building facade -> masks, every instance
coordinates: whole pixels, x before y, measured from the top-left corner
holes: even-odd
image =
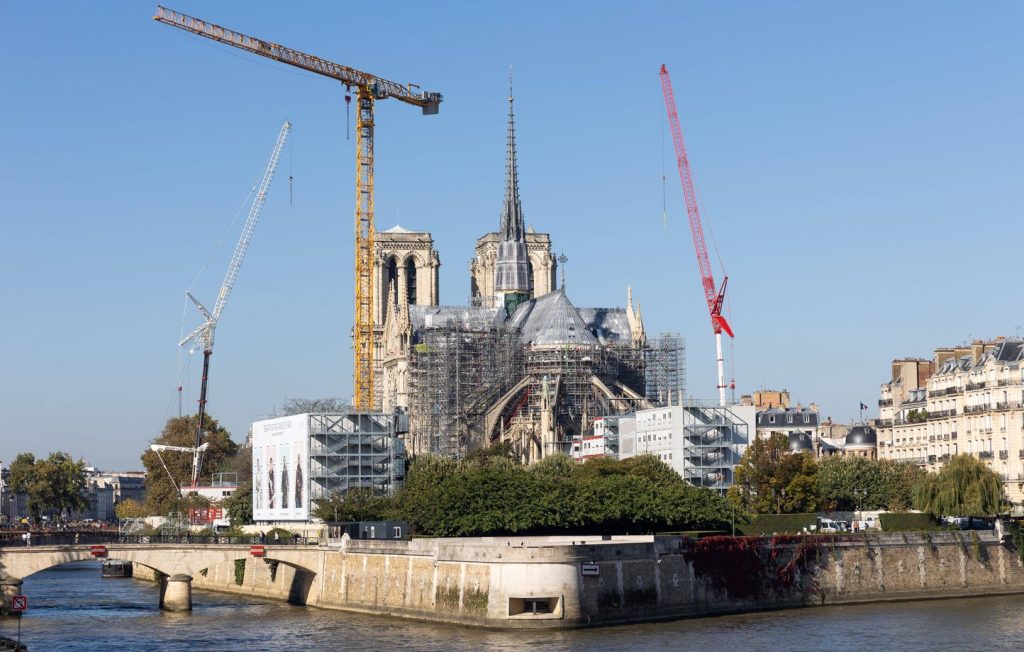
[[[353,410],[348,412],[299,414],[254,422],[252,426],[253,518],[257,523],[308,522],[315,501],[346,493],[353,488],[365,488],[388,496],[401,485],[405,475],[405,449],[399,433],[405,426],[405,417],[399,414],[372,413]]]
[[[1002,477],[1007,498],[1016,503],[1024,501],[1024,352],[1024,341],[1019,338],[1001,338],[989,341],[978,340],[967,346],[936,349],[934,360],[893,361],[893,379],[881,386],[879,426],[879,456],[885,459],[912,461],[932,471],[938,471],[953,454],[969,454],[983,461]]]
[[[728,406],[706,405],[695,402],[683,402],[683,404],[640,410],[634,416],[635,426],[626,430],[620,417],[618,441],[620,459],[641,455],[654,455],[670,466],[688,483],[724,493],[733,483],[733,470],[749,444],[756,414],[752,406]]]
[[[598,421],[665,404],[681,394],[684,343],[678,335],[659,336],[649,343],[638,303],[634,305],[631,288],[626,291],[626,307],[577,307],[556,280],[557,261],[552,253],[550,236],[526,227],[520,194],[513,103],[510,93],[505,164],[505,185],[498,229],[479,238],[470,268],[470,300],[467,305],[437,305],[435,293],[428,301],[413,300],[382,271],[382,283],[396,288],[382,304],[383,324],[380,337],[381,403],[383,411],[402,410],[410,418],[405,447],[413,454],[429,452],[458,457],[498,442],[511,442],[523,461],[530,462],[557,452],[573,454],[583,449],[580,436],[594,437]],[[421,244],[427,245],[427,234],[420,234]],[[397,257],[394,269],[402,271]]]

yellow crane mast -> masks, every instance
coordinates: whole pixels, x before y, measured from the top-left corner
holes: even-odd
[[[277,44],[262,40],[159,6],[154,20],[255,54],[340,81],[349,89],[355,88],[357,103],[355,247],[355,303],[353,337],[354,353],[354,407],[368,411],[375,408],[373,368],[373,291],[372,274],[375,231],[373,210],[374,162],[374,103],[378,100],[393,98],[421,108],[424,115],[438,114],[442,94],[434,92],[420,92],[415,84],[404,85]]]

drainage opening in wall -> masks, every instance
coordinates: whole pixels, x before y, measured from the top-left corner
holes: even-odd
[[[557,596],[547,596],[543,597],[532,596],[528,597],[509,597],[508,614],[510,618],[561,618],[561,598]]]

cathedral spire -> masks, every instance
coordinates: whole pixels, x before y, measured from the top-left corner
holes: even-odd
[[[514,104],[514,98],[512,86],[512,70],[510,65],[509,72],[509,107],[507,133],[507,143],[505,193],[501,221],[501,230],[500,234],[503,240],[518,242],[524,241],[525,234],[524,223],[519,193],[518,180],[518,172],[515,139]]]
[[[511,66],[509,72],[509,105],[507,142],[505,192],[495,264],[495,294],[502,298],[507,314],[511,315],[519,304],[532,296],[532,282],[528,250],[519,193],[515,138],[514,107],[514,97],[512,91]]]

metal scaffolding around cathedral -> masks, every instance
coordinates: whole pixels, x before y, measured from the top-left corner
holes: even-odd
[[[524,461],[533,461],[556,452],[569,452],[574,439],[593,430],[595,419],[666,404],[685,392],[682,373],[684,346],[678,335],[668,334],[648,341],[639,307],[628,290],[626,308],[576,308],[563,288],[555,285],[557,262],[552,252],[550,236],[526,227],[520,198],[513,103],[510,91],[504,197],[499,230],[479,237],[470,270],[471,300],[468,306],[438,306],[436,272],[439,262],[428,233],[400,232],[410,235],[379,247],[377,277],[385,286],[378,340],[383,410],[405,409],[410,421],[405,445],[412,454],[430,452],[459,457],[474,449],[502,441],[511,442]],[[421,250],[401,278],[402,260],[409,257],[398,240],[414,240]],[[429,282],[414,267],[420,261],[431,261]],[[414,277],[415,295],[408,290]]]

